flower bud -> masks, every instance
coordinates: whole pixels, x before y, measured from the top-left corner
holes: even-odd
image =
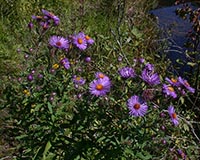
[[[166,129],[166,127],[164,126],[159,127],[161,128],[161,130],[165,131]]]
[[[28,24],[28,28],[31,30],[34,26],[32,22],[29,22]]]
[[[25,54],[24,57],[24,59],[28,59],[29,55],[27,54]]]
[[[32,81],[33,79],[33,75],[31,74],[30,73],[27,77],[27,78],[28,81]]]
[[[162,144],[166,144],[167,143],[165,139],[163,139],[162,142]]]
[[[164,118],[166,116],[165,113],[161,112],[160,115],[161,118]]]
[[[85,62],[91,62],[91,57],[86,57],[85,60]]]
[[[118,58],[118,62],[121,62],[123,59],[120,55]]]
[[[38,74],[37,78],[38,77],[40,79],[44,78],[43,77],[43,75],[42,74]]]

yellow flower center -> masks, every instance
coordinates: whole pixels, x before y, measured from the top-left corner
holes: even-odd
[[[42,17],[40,16],[36,16],[37,19],[42,19]]]
[[[51,67],[54,69],[60,68],[59,67],[59,65],[57,64],[55,64]]]
[[[29,93],[27,92],[29,91],[25,89],[23,92],[25,94]]]
[[[56,41],[56,45],[60,47],[62,44],[59,40],[57,43]]]
[[[137,110],[140,109],[140,105],[141,104],[137,103],[133,106],[134,108],[135,109]]]
[[[76,77],[76,80],[79,81],[81,80],[81,77]]]
[[[22,91],[24,92],[23,93],[28,96],[30,95],[30,92],[26,89]]]
[[[177,79],[171,78],[171,81],[174,83],[178,82],[177,81]]]
[[[86,40],[89,40],[91,38],[87,35],[85,36]]]
[[[83,43],[83,40],[80,38],[78,38],[78,43],[81,44]]]
[[[172,113],[172,118],[175,119],[177,118],[177,114],[176,113]]]
[[[97,84],[96,87],[97,90],[102,90],[103,89],[103,85],[101,84]]]
[[[98,78],[104,78],[105,77],[104,74],[100,73],[98,76],[100,77]]]
[[[169,85],[168,89],[170,92],[174,92],[174,88],[170,86]]]

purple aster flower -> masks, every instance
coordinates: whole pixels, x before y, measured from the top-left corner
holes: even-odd
[[[69,69],[70,67],[70,63],[68,59],[66,58],[62,58],[64,59],[61,59],[60,63],[63,65],[65,69]]]
[[[165,80],[173,86],[178,86],[176,87],[180,86],[180,84],[178,80],[174,78],[168,79],[170,78],[166,77]]]
[[[31,22],[28,23],[28,28],[31,30],[34,26],[35,25]]]
[[[145,61],[145,59],[143,58],[139,58],[139,62],[142,63],[146,62]]]
[[[69,41],[65,38],[58,36],[53,36],[51,37],[50,38],[49,43],[50,45],[59,49],[64,49],[65,50],[69,48]]]
[[[60,23],[60,19],[51,12],[50,12],[46,10],[42,9],[42,12],[45,16],[45,18],[50,19],[52,19],[53,20],[55,25],[58,25]]]
[[[37,16],[33,15],[32,18],[33,19],[39,22],[44,18],[41,16]]]
[[[105,79],[109,80],[109,77],[104,74],[105,73],[100,72],[96,72],[95,74],[95,78],[100,79]]]
[[[43,22],[40,22],[40,26],[45,30],[46,30],[50,27],[50,23],[47,21]]]
[[[120,69],[119,72],[121,77],[126,78],[135,77],[135,72],[133,68],[129,67],[124,67]]]
[[[91,45],[95,42],[94,41],[91,37],[87,35],[82,32],[78,33],[83,37],[84,37],[87,43],[87,44]]]
[[[178,77],[178,81],[188,90],[192,93],[196,92],[195,91],[195,89],[191,87],[189,83],[187,82],[188,81],[180,77]]]
[[[153,69],[151,68],[147,69],[144,69],[142,72],[142,79],[150,85],[155,85],[160,84],[160,79],[158,74],[156,73],[152,73],[154,72],[148,69]]]
[[[81,50],[85,50],[87,47],[87,42],[85,36],[81,31],[79,34],[78,32],[78,34],[73,36],[73,44],[78,48]]]
[[[100,79],[94,80],[90,83],[89,87],[90,93],[96,96],[103,96],[110,91],[111,84],[109,79],[101,78]]]
[[[139,97],[135,95],[133,96],[129,99],[128,100],[128,101],[127,105],[129,109],[129,114],[136,117],[143,116],[145,115],[148,109],[148,107],[145,101],[144,101]]]
[[[91,45],[94,43],[94,40],[90,37],[87,35],[85,35],[86,42]]]
[[[176,112],[175,114],[175,110],[173,106],[169,106],[168,108],[168,112],[170,116],[172,122],[176,127],[179,123],[179,122]]]
[[[187,94],[186,93],[184,89],[180,89],[180,91],[183,96]]]
[[[168,96],[170,96],[174,98],[178,97],[177,96],[177,95],[173,87],[170,85],[163,84],[163,93],[164,93]]]
[[[152,71],[153,73],[154,69],[154,65],[149,63],[148,63],[145,65],[145,69],[149,71]]]
[[[74,75],[73,78],[74,85],[75,84],[80,85],[84,85],[85,83],[85,79],[82,78],[82,77]]]

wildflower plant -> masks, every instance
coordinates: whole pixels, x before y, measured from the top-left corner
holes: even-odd
[[[32,49],[21,49],[23,54],[28,56],[24,60],[20,74],[12,80],[12,85],[8,86],[4,92],[8,102],[3,106],[8,108],[13,120],[16,139],[20,142],[18,147],[17,158],[20,159],[88,159],[153,159],[154,157],[161,158],[167,156],[171,158],[180,155],[175,151],[185,145],[192,146],[198,138],[193,131],[192,125],[183,117],[180,111],[181,101],[186,95],[196,92],[183,78],[179,77],[176,82],[172,79],[163,77],[152,63],[146,61],[144,57],[132,57],[125,54],[122,50],[118,50],[121,58],[119,63],[117,55],[110,63],[103,65],[100,63],[104,55],[99,56],[94,54],[99,48],[97,45],[99,37],[91,37],[82,30],[82,31],[68,35],[59,32],[57,28],[61,22],[58,16],[46,10],[42,10],[41,16],[33,16],[32,25],[30,31],[37,39],[33,39],[32,44],[28,44]],[[188,133],[193,133],[195,137],[191,136],[187,137]],[[189,152],[184,153],[184,155],[193,153],[190,148]],[[172,94],[176,89],[176,95]]]

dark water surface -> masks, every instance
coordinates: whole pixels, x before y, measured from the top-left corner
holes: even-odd
[[[191,29],[191,25],[188,20],[184,20],[178,16],[177,16],[175,12],[177,8],[179,8],[183,5],[174,5],[175,0],[160,0],[159,7],[156,9],[151,11],[150,13],[154,15],[157,19],[158,20],[158,24],[165,34],[164,36],[169,40],[169,49],[166,50],[165,53],[170,60],[171,60],[173,64],[181,68],[177,70],[178,75],[182,75],[186,72],[191,72],[191,68],[187,65],[186,64],[188,60],[185,54],[186,47],[185,49],[184,44],[187,40],[186,36],[187,32]],[[181,65],[176,62],[179,58],[185,61],[185,64],[182,65]],[[196,4],[190,3],[189,3],[192,7],[197,8]]]
[[[176,0],[158,0],[158,8],[170,6],[173,6],[175,4]],[[185,0],[185,2],[192,2],[194,6],[195,5],[200,5],[200,0]]]

